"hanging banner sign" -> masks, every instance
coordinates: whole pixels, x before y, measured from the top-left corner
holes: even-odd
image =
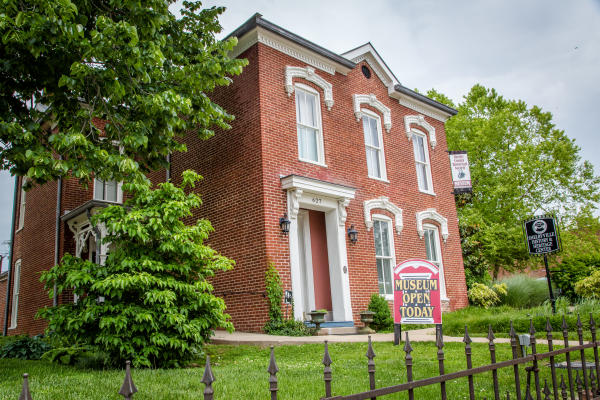
[[[558,252],[561,250],[560,239],[558,228],[555,217],[551,215],[543,215],[534,217],[523,222],[525,236],[528,247],[529,253],[533,255],[540,255]]]
[[[411,259],[398,264],[394,269],[394,324],[442,324],[441,311],[441,297],[439,275],[439,271],[438,267],[428,261],[419,259]]]
[[[454,185],[454,193],[460,193],[471,192],[472,188],[470,172],[468,159],[466,151],[449,151],[449,154],[453,181]]]

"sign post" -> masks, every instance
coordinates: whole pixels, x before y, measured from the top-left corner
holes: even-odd
[[[523,227],[528,249],[530,254],[538,256],[543,255],[549,292],[553,313],[556,314],[555,300],[552,288],[550,272],[548,265],[547,254],[555,253],[561,250],[560,238],[555,217],[551,215],[543,215],[531,218],[527,220],[523,221]]]
[[[426,260],[418,259],[411,259],[398,264],[394,269],[394,345],[400,344],[401,324],[441,324],[442,322],[439,270],[437,266]]]

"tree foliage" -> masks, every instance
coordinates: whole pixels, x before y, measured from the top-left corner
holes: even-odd
[[[137,172],[154,170],[166,165],[166,155],[186,148],[176,137],[194,129],[201,138],[212,136],[212,126],[227,128],[232,116],[208,98],[206,94],[216,87],[229,84],[229,76],[240,73],[245,60],[233,60],[226,56],[236,43],[235,39],[216,41],[215,36],[221,29],[217,17],[225,8],[200,9],[201,3],[183,2],[182,18],[177,19],[167,8],[174,1],[76,0],[5,0],[0,13],[0,166],[18,175],[27,175],[32,183],[43,183],[69,174],[86,183],[94,174],[104,179],[120,180]]]
[[[496,277],[500,267],[509,271],[521,269],[527,265],[528,256],[522,233],[522,220],[536,213],[554,212],[561,218],[563,226],[573,220],[581,209],[593,210],[600,199],[600,178],[594,174],[592,164],[581,160],[578,147],[563,131],[556,128],[552,121],[552,113],[542,111],[538,106],[529,107],[525,102],[506,99],[495,91],[476,84],[458,105],[454,105],[447,97],[432,90],[428,92],[429,96],[457,108],[458,114],[447,121],[446,128],[449,150],[467,150],[469,158],[473,188],[473,193],[457,196],[458,211],[464,249],[468,251],[464,266],[480,277],[481,266],[486,265]]]
[[[190,171],[185,171],[181,187],[168,183],[162,183],[153,191],[146,179],[124,185],[124,189],[133,196],[124,205],[107,207],[91,218],[95,227],[103,226],[108,233],[103,241],[112,243],[110,252],[103,266],[68,255],[63,256],[62,263],[41,275],[51,296],[54,282],[59,293],[71,290],[79,297],[79,301],[42,309],[38,315],[49,320],[48,328],[70,346],[86,346],[105,352],[117,363],[131,359],[135,365],[148,367],[171,366],[191,357],[196,349],[209,338],[213,329],[217,327],[232,329],[223,300],[212,295],[213,288],[208,280],[216,271],[232,269],[233,262],[203,244],[212,230],[210,223],[204,219],[188,226],[182,220],[193,215],[191,210],[201,205],[199,197],[193,193],[185,194],[184,189],[192,188],[200,176]]]

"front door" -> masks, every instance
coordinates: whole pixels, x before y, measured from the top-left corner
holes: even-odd
[[[320,211],[300,209],[299,218],[298,240],[300,247],[300,261],[303,278],[303,297],[305,300],[303,306],[303,311],[307,313],[313,310],[317,310],[324,309],[330,312],[332,311],[332,305],[330,275],[327,240],[325,213]]]

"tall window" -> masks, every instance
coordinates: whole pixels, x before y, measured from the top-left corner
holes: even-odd
[[[446,299],[445,281],[443,272],[443,268],[441,251],[439,237],[439,233],[437,227],[430,225],[424,225],[424,237],[426,249],[426,259],[438,267],[439,271],[440,283],[440,291],[442,299]]]
[[[25,181],[23,178],[21,189],[20,197],[19,214],[18,226],[17,230],[23,228],[24,224],[25,211],[26,199],[26,192],[24,189]]]
[[[13,329],[17,327],[18,307],[19,300],[20,280],[21,261],[20,259],[15,262],[14,269],[13,280],[14,278],[12,300],[11,319],[10,328]]]
[[[385,159],[384,159],[382,138],[380,121],[379,117],[369,115],[365,115],[364,109],[362,119],[365,143],[368,172],[369,177],[381,179],[386,179]]]
[[[412,138],[415,161],[419,189],[424,192],[433,193],[433,189],[430,166],[429,156],[427,146],[427,140],[426,135],[418,131],[413,130]]]
[[[322,164],[324,164],[323,143],[321,124],[320,104],[319,93],[306,86],[296,83],[296,110],[298,138],[298,152],[300,160]]]
[[[379,294],[393,296],[392,274],[392,270],[394,263],[394,248],[391,234],[392,230],[391,225],[391,220],[385,219],[374,219],[373,221],[375,248],[376,260],[378,279]]]
[[[94,198],[96,200],[101,200],[113,202],[120,202],[119,195],[119,184],[115,181],[106,181],[98,179],[95,179]]]

